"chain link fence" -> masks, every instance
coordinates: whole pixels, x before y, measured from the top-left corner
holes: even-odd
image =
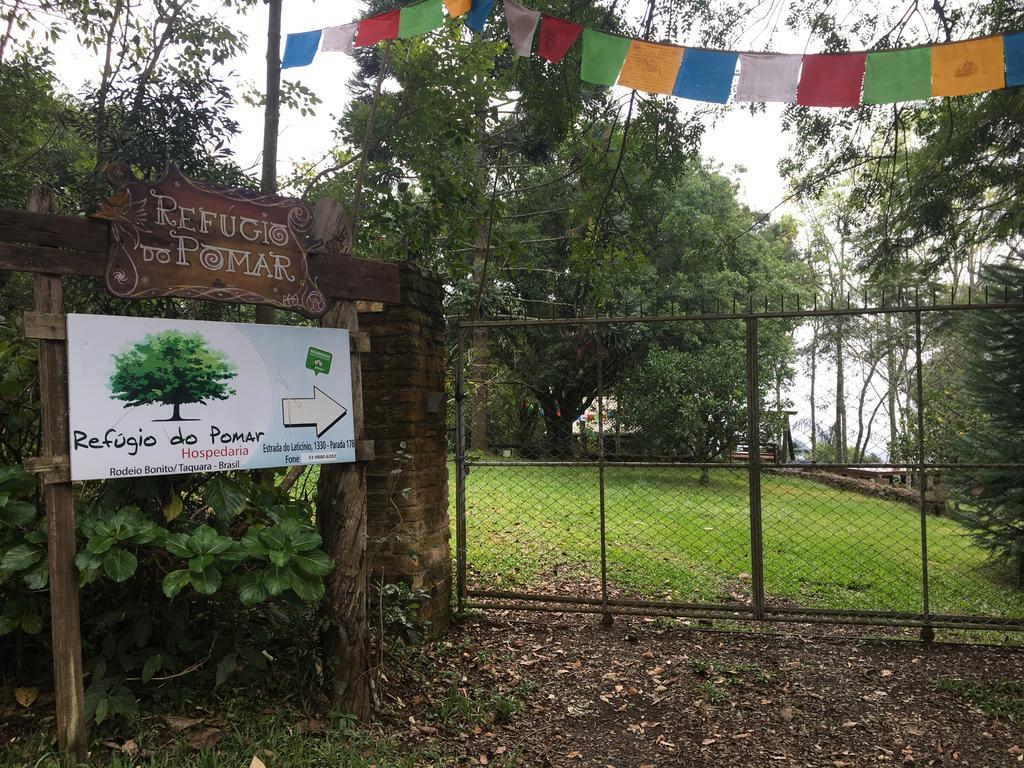
[[[998,461],[980,448],[1000,429],[965,362],[978,356],[979,316],[1020,312],[1024,305],[1008,301],[978,305],[908,302],[901,297],[882,306],[785,307],[650,316],[488,320],[459,324],[455,382],[454,464],[458,592],[461,606],[615,613],[662,614],[705,619],[909,626],[930,639],[936,630],[1024,631],[1024,522],[1019,523],[1016,544],[1004,523],[1008,516],[1024,521],[1024,463]]]

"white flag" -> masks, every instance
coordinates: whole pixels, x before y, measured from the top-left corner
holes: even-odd
[[[360,22],[353,22],[351,23],[334,27],[329,27],[324,29],[321,45],[321,51],[340,51],[350,55],[354,55],[354,39]]]
[[[539,11],[528,8],[513,0],[503,0],[506,19],[510,36],[514,50],[520,57],[530,57],[533,37],[541,15]]]
[[[741,53],[739,57],[740,69],[735,98],[736,102],[776,102],[795,103],[796,94],[802,58],[800,54],[779,54]]]

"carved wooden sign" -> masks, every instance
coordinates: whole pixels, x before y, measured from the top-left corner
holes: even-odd
[[[118,178],[123,186],[107,200],[95,217],[110,220],[112,241],[105,272],[106,287],[114,296],[129,298],[174,297],[271,305],[316,318],[326,313],[327,301],[311,276],[307,256],[312,244],[313,207],[299,200],[191,180],[170,164],[156,184],[139,181],[122,172]]]

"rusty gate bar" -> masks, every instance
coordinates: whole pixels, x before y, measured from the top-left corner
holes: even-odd
[[[611,625],[613,619],[608,607],[607,554],[606,519],[605,455],[604,449],[603,412],[604,391],[603,374],[603,340],[600,327],[598,327],[597,340],[597,376],[598,398],[598,462],[599,484],[600,544],[601,560],[601,594],[603,614],[602,620],[605,625]],[[581,432],[585,425],[581,424]]]
[[[759,374],[758,367],[758,322],[756,317],[748,317],[745,322],[746,326],[746,393],[748,417],[748,495],[750,527],[752,608],[755,620],[763,620],[764,612],[763,550],[761,496],[760,424]]]
[[[921,639],[927,641],[934,640],[934,631],[930,625],[927,528],[927,490],[925,433],[924,422],[923,366],[921,326],[922,316],[919,310],[915,315],[915,354],[917,409],[918,457],[917,469],[918,473],[921,532],[921,543],[922,611],[924,623],[921,632]]]
[[[925,427],[924,312],[1024,310],[1024,294],[1018,302],[920,305],[912,294],[902,306],[802,308],[760,311],[749,303],[728,313],[615,316],[601,314],[545,319],[472,320],[458,323],[455,380],[456,548],[459,610],[470,608],[594,614],[607,623],[614,615],[677,616],[709,621],[884,626],[917,630],[922,640],[933,640],[936,629],[1024,632],[1024,619],[1017,604],[964,603],[958,598],[950,601],[944,540],[928,542],[931,502],[926,494],[935,470],[1007,469],[1024,473],[1024,464],[1008,462],[952,462],[940,453],[929,463]],[[778,504],[764,478],[774,476],[777,468],[762,461],[760,434],[763,413],[760,392],[760,319],[839,318],[889,313],[907,317],[905,347],[915,367],[907,370],[905,396],[917,399],[916,421],[909,410],[904,433],[909,440],[917,432],[917,454],[899,454],[905,461],[869,461],[812,463],[808,468],[822,471],[863,467],[898,469],[918,477],[919,487],[909,493],[908,560],[898,575],[910,588],[907,599],[884,610],[885,602],[821,607],[798,598],[788,604],[766,599],[765,569],[772,572],[774,551],[765,552],[762,490],[769,491],[769,504]],[[747,460],[722,455],[723,461],[618,460],[608,452],[604,354],[605,326],[699,321],[744,320],[745,329],[746,417]],[[736,512],[749,519],[745,539],[749,540],[750,598],[736,597],[736,604],[725,604],[713,593],[704,602],[613,592],[610,582],[618,566],[615,558],[609,563],[607,503],[610,490],[614,512],[617,498],[608,468],[677,469],[684,473],[700,468],[729,470],[739,475]],[[518,329],[544,326],[592,330],[597,338],[597,455],[585,452],[570,460],[532,460],[474,457],[467,450],[467,415],[466,365],[471,364],[464,334],[470,329],[488,327]],[[468,568],[471,533],[474,553],[477,546],[495,546],[498,542],[478,539],[467,518],[477,486],[467,477],[473,467],[517,468],[594,468],[598,470],[601,594],[586,597],[557,589],[552,593],[536,591],[527,583],[517,590],[477,580],[477,573]],[[746,470],[747,515],[742,515],[742,471]],[[929,552],[944,567],[929,569]],[[738,566],[746,566],[746,554],[740,552]],[[557,505],[541,513],[558,515]]]
[[[464,380],[465,358],[464,332],[460,321],[456,328],[457,344],[455,379],[456,422],[456,537],[457,586],[458,609],[461,613],[464,609],[467,590],[466,579],[467,558],[466,537],[466,498],[465,479],[466,471],[465,438]]]
[[[668,322],[711,320],[745,320],[755,316],[760,319],[795,319],[813,317],[834,317],[864,315],[991,310],[1021,310],[1024,306],[1021,301],[962,304],[930,304],[918,306],[908,305],[877,307],[860,307],[854,306],[816,309],[774,310],[756,311],[751,308],[744,312],[702,313],[659,315],[635,315],[563,318],[538,318],[499,320],[478,320],[461,322],[463,328],[492,327],[518,327],[596,324],[600,325],[619,324],[644,324]]]

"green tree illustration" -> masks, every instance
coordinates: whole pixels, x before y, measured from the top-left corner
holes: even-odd
[[[187,421],[180,415],[180,405],[191,403],[204,403],[210,400],[225,400],[236,392],[224,383],[237,375],[237,368],[222,351],[209,348],[203,336],[197,333],[190,334],[172,330],[149,335],[126,352],[114,355],[115,371],[108,382],[113,398],[125,401],[127,407],[158,403],[173,406],[173,414],[167,421]]]

